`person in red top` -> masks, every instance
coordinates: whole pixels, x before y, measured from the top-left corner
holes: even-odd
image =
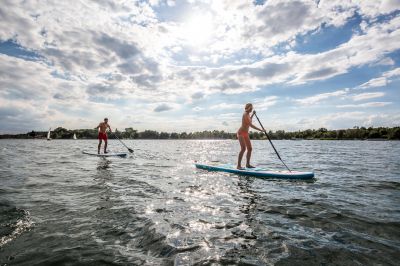
[[[105,143],[104,148],[104,153],[107,153],[107,141],[108,139],[107,134],[107,130],[108,128],[111,133],[112,131],[110,126],[108,123],[108,118],[104,118],[104,122],[99,123],[98,127],[97,125],[98,132],[99,130],[98,137],[99,141],[98,148],[98,154],[100,154],[100,150],[102,142],[103,139]]]
[[[259,128],[252,124],[252,118],[250,115],[253,109],[253,105],[251,103],[247,103],[245,106],[245,112],[243,113],[242,120],[242,124],[237,133],[237,135],[241,148],[238,158],[237,169],[243,169],[241,165],[242,158],[247,148],[246,161],[246,167],[249,168],[255,168],[250,163],[252,148],[252,147],[249,136],[249,131],[250,127],[260,131],[262,132],[263,130]]]

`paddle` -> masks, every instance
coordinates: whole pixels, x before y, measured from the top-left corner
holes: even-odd
[[[119,139],[116,133],[117,132],[114,132],[114,136],[126,147],[130,153],[133,153],[134,152],[133,149],[132,149],[128,147],[127,146],[127,144],[126,146],[124,142],[121,142],[123,141]]]
[[[278,152],[272,142],[269,136],[263,126],[256,113],[256,111],[253,111],[253,113],[252,118],[254,115],[257,119],[260,125],[263,130],[263,131],[267,137],[277,156],[279,159],[289,171],[290,173],[291,171],[281,158]]]

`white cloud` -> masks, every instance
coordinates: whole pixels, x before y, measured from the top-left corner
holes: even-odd
[[[387,65],[391,66],[396,64],[395,63],[393,59],[389,57],[386,57],[376,63],[376,65]]]
[[[176,3],[175,0],[167,0],[166,2],[168,6],[175,6]]]
[[[205,97],[205,95],[202,91],[198,91],[198,92],[193,93],[191,96],[192,99],[195,100],[201,99]]]
[[[322,127],[330,129],[351,128],[355,126],[363,126],[367,127],[372,126],[398,126],[400,123],[400,113],[394,113],[388,114],[384,113],[372,114],[365,112],[357,111],[352,112],[337,112],[325,115],[321,115],[310,118],[302,119],[295,123],[298,129],[318,128]]]
[[[175,111],[180,109],[181,107],[181,105],[175,102],[171,101],[172,102],[168,102],[164,101],[166,102],[149,102],[145,104],[145,108],[152,109],[153,111],[158,113],[163,112],[174,110]],[[152,108],[149,108],[150,107]]]
[[[364,89],[376,87],[382,87],[387,85],[388,83],[387,78],[385,77],[378,77],[380,78],[375,78],[368,81],[360,85],[359,88]]]
[[[368,102],[366,103],[359,104],[355,104],[339,105],[335,107],[340,108],[364,108],[377,107],[381,107],[386,106],[390,104],[392,104],[392,102]]]
[[[278,101],[278,97],[276,96],[267,96],[267,97],[260,99],[256,99],[254,102],[254,108],[261,111],[263,110],[267,110],[268,108],[273,106],[276,105],[277,101]]]
[[[291,83],[303,83],[312,80],[322,80],[342,74],[347,73],[351,67],[360,66],[379,61],[384,55],[399,49],[396,39],[400,38],[400,16],[386,23],[379,24],[372,26],[362,35],[354,35],[348,42],[343,44],[336,48],[329,51],[314,55],[298,56],[299,60],[298,66],[300,70],[296,73],[296,77]]]
[[[312,55],[297,54],[292,52],[278,56],[267,57],[266,48],[281,42],[291,40],[298,34],[317,29],[324,23],[332,24],[336,26],[342,25],[358,9],[363,9],[356,4],[335,2],[331,3],[307,1],[302,2],[290,1],[268,1],[262,6],[254,6],[251,2],[244,4],[240,1],[212,3],[207,11],[217,20],[213,28],[216,34],[210,40],[211,44],[197,47],[209,55],[202,58],[228,58],[238,51],[245,50],[264,54],[267,58],[248,65],[232,66],[226,65],[220,68],[164,66],[165,63],[176,63],[170,59],[172,49],[182,49],[182,44],[176,33],[181,25],[173,22],[158,22],[155,14],[149,5],[143,3],[105,2],[103,6],[95,4],[59,5],[50,13],[50,8],[36,5],[18,6],[11,2],[9,9],[14,11],[14,15],[7,18],[7,28],[0,29],[2,39],[12,38],[17,35],[18,40],[23,46],[30,47],[34,37],[36,44],[35,48],[59,67],[69,71],[73,74],[91,78],[99,73],[119,72],[132,82],[130,88],[144,90],[160,88],[188,91],[193,90],[194,84],[204,84],[207,91],[223,91],[227,93],[238,93],[255,91],[261,86],[286,82],[294,84],[303,83],[313,80],[323,80],[347,72],[349,68],[383,60],[381,55],[394,50],[394,39],[399,36],[398,24],[395,18],[388,22],[368,27],[364,35],[354,36],[349,42],[329,51]],[[12,27],[23,21],[20,17],[25,18],[30,27],[37,26],[37,30],[26,32],[19,27]],[[24,9],[36,10],[39,15],[35,21],[25,14]],[[69,13],[84,21],[84,25],[78,25],[77,20],[68,20]],[[205,78],[218,76],[220,81],[206,82]],[[297,15],[283,16],[284,20],[273,18],[281,16],[283,12]],[[191,51],[189,57],[200,58],[195,50]],[[258,33],[246,37],[242,37],[250,32],[256,28]],[[46,34],[41,35],[37,32],[45,28]],[[187,86],[187,77],[194,81]],[[346,7],[345,11],[338,11],[342,5]],[[124,15],[134,19],[127,21]],[[23,39],[33,34],[29,40]],[[149,25],[143,28],[140,24]],[[385,37],[385,44],[381,41]]]
[[[149,0],[149,4],[152,6],[158,6],[160,4],[160,0]]]
[[[193,9],[191,15],[201,14],[204,10],[210,18],[209,32],[200,47],[191,47],[182,35],[182,28],[190,18],[171,20],[159,18],[152,7],[179,8],[179,1],[113,1],[109,0],[71,3],[56,1],[41,2],[30,1],[18,2],[5,0],[0,7],[0,41],[12,40],[26,50],[34,52],[44,59],[39,62],[26,61],[8,56],[0,55],[0,100],[13,102],[3,106],[3,114],[16,112],[16,106],[23,106],[28,110],[43,110],[36,115],[49,123],[60,121],[66,125],[84,126],[84,122],[71,123],[79,112],[90,120],[100,114],[98,110],[118,116],[135,111],[130,105],[142,108],[144,116],[152,117],[155,111],[179,110],[181,102],[195,102],[198,108],[204,108],[206,96],[213,94],[238,94],[252,92],[267,93],[269,85],[308,84],[313,81],[324,80],[349,72],[353,68],[368,65],[392,65],[394,61],[386,56],[399,49],[398,40],[400,36],[400,17],[391,17],[384,20],[376,20],[377,16],[391,12],[398,7],[398,1],[287,1],[270,0],[261,6],[255,6],[251,1],[245,2],[237,0],[226,1],[192,2]],[[322,31],[321,25],[338,27],[345,24],[357,11],[364,21],[361,32],[354,34],[349,41],[329,50],[314,54],[306,54],[290,51],[296,45],[296,36]],[[361,85],[360,88],[384,86],[400,76],[400,69],[397,68]],[[315,104],[329,98],[346,96],[346,91],[324,93],[296,101],[302,104]],[[278,97],[270,96],[254,102],[260,111],[277,104]],[[243,105],[226,103],[214,108],[242,110]],[[273,48],[276,44],[282,44],[289,49],[275,55]],[[195,58],[197,66],[188,65],[188,58]],[[167,124],[160,120],[159,125]],[[20,125],[24,123],[21,115]]]
[[[399,77],[400,75],[400,68],[395,68],[395,69],[388,71],[383,74],[383,76],[390,78]]]
[[[382,14],[386,14],[399,10],[400,2],[399,0],[390,0],[372,1],[368,1],[359,0],[355,1],[343,1],[351,4],[356,5],[359,10],[361,14],[371,18],[374,17],[378,16]]]
[[[243,108],[243,104],[233,104],[225,103],[221,103],[219,104],[213,105],[209,107],[209,109],[214,110],[218,110],[235,109],[242,110]]]
[[[390,83],[394,80],[400,78],[400,68],[395,68],[395,69],[388,71],[382,74],[382,76],[377,78],[374,78],[358,86],[358,88],[363,89],[371,88],[376,87],[381,87],[385,86]]]
[[[193,108],[193,111],[198,112],[202,111],[203,109],[204,111],[204,108],[197,106]]]
[[[283,83],[296,85],[297,84],[304,84],[316,80],[326,80],[341,74],[347,73],[352,68],[379,62],[385,55],[398,49],[397,40],[400,36],[400,17],[369,27],[363,35],[354,35],[348,42],[341,45],[334,49],[316,54],[299,54],[294,52],[290,52],[286,54],[268,57],[252,64],[235,66],[228,65],[220,68],[191,67],[189,73],[186,68],[177,73],[180,78],[189,79],[196,81],[201,81],[205,90],[212,91],[223,91],[226,93],[239,93],[258,90],[260,87],[275,84]],[[216,81],[209,81],[212,79]]]
[[[383,92],[375,92],[371,93],[365,93],[357,94],[350,97],[355,101],[359,101],[369,99],[382,97],[386,94]]]
[[[344,96],[348,94],[349,89],[342,89],[344,90],[340,90],[332,92],[319,94],[301,99],[294,100],[302,105],[313,105],[319,103],[324,100],[334,97],[335,98]]]
[[[167,104],[163,103],[159,105],[154,108],[154,112],[161,112],[168,111],[172,109],[173,109],[173,107]]]

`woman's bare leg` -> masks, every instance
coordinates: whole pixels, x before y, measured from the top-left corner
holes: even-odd
[[[254,166],[251,166],[250,162],[252,151],[252,146],[249,136],[245,136],[247,137],[244,137],[244,141],[247,149],[246,160],[246,166],[247,168],[251,168]]]
[[[246,150],[246,146],[245,141],[243,136],[239,135],[238,138],[241,148],[240,152],[239,153],[237,167],[237,169],[241,169],[242,168],[241,165],[242,158],[244,154],[244,153]]]

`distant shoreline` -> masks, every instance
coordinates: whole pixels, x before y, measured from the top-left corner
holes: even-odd
[[[295,140],[287,139],[273,139],[274,141],[276,140],[297,141],[374,141],[372,142],[379,141],[377,142],[384,141],[400,141],[400,139],[299,139]],[[238,140],[236,139],[232,139],[226,138],[228,139],[214,138],[207,138],[200,139],[202,138],[194,139],[196,138],[188,139],[154,139],[146,138],[148,139],[140,138],[132,139],[122,138],[122,140],[152,140],[156,141],[163,140],[173,141],[178,140],[178,141],[183,140],[181,141],[190,140],[222,140],[220,141],[229,140]],[[7,138],[1,137],[3,135],[0,135],[0,140],[34,140],[41,141],[48,140],[45,138]],[[50,139],[53,140],[77,141],[88,140],[97,140],[97,138],[84,138],[80,139],[76,139],[78,140],[70,139]],[[269,139],[263,138],[265,139],[251,139],[254,140],[260,140],[264,141]],[[109,138],[109,140],[116,140],[116,138]]]
[[[356,127],[348,129],[329,130],[325,128],[315,129],[309,129],[300,131],[288,132],[283,130],[269,131],[268,135],[274,140],[362,140],[377,141],[396,140],[400,140],[400,127],[380,127],[374,128]],[[154,140],[161,139],[167,139],[176,140],[178,139],[208,140],[236,139],[236,133],[215,130],[211,131],[186,132],[176,133],[161,132],[150,130],[139,131],[132,128],[125,128],[125,130],[117,132],[119,138],[126,139],[150,139]],[[60,127],[51,131],[51,139],[73,139],[74,135],[79,139],[97,139],[98,134],[97,129],[82,129],[70,130]],[[4,134],[0,135],[0,139],[46,139],[48,131],[32,131],[24,134]],[[267,139],[264,133],[260,132],[250,132],[250,138],[254,140],[260,140]],[[115,133],[108,133],[109,139],[115,139]]]

